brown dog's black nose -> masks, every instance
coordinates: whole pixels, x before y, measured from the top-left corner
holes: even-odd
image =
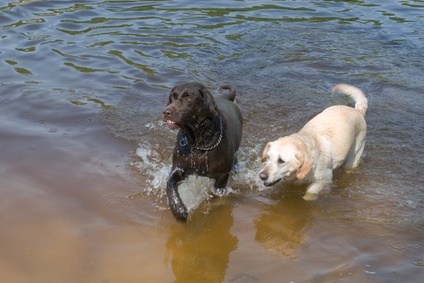
[[[163,111],[163,115],[167,117],[173,116],[172,115],[172,109],[171,109],[168,107],[166,107]]]
[[[264,172],[260,172],[259,176],[262,181],[264,181],[268,179],[268,174]]]

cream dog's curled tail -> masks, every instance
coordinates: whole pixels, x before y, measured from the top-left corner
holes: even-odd
[[[364,117],[368,108],[368,102],[366,97],[362,91],[358,88],[357,87],[346,84],[337,84],[333,89],[333,94],[337,92],[339,92],[349,96],[350,97],[355,101],[355,109],[357,109]]]

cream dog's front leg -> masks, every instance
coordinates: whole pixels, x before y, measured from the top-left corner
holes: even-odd
[[[323,176],[319,178],[309,185],[303,198],[308,201],[316,199],[319,192],[326,187],[332,183],[332,178],[333,174],[331,169],[330,169],[323,170],[322,174],[320,175]]]

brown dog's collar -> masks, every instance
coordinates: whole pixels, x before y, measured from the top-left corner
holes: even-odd
[[[216,143],[209,147],[205,147],[205,148],[193,146],[193,148],[198,150],[205,151],[209,151],[217,147],[220,143],[222,139],[223,135],[223,125],[222,120],[220,116],[218,116],[219,121],[220,125],[220,133],[217,141],[216,142]]]

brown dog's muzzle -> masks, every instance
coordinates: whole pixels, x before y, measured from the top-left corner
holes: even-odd
[[[163,121],[166,122],[167,126],[171,129],[175,129],[179,128],[179,127],[176,122],[174,117],[175,113],[175,108],[171,106],[169,106],[164,109],[162,114],[163,118]]]
[[[169,107],[167,107],[164,109],[162,115],[163,113],[163,118],[166,119],[167,119],[171,118],[174,111],[173,107],[167,106]]]

